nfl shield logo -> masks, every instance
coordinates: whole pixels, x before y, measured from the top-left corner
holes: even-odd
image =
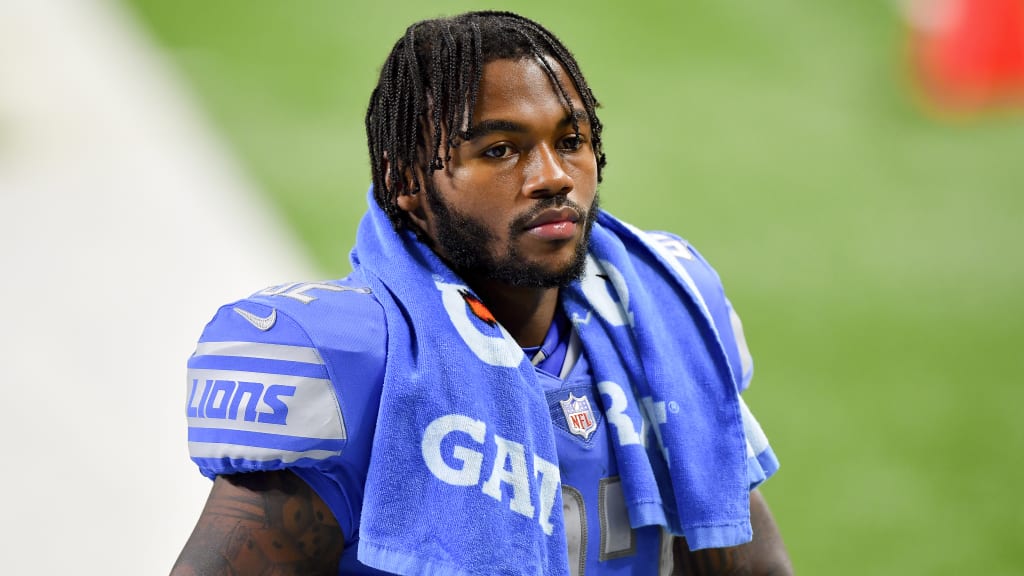
[[[597,426],[589,401],[587,397],[575,397],[571,392],[569,398],[560,402],[570,432],[581,437],[585,440],[588,440],[590,435],[595,431]]]

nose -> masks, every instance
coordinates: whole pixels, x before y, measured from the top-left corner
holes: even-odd
[[[572,177],[564,170],[563,159],[558,151],[547,145],[539,145],[534,150],[534,157],[527,168],[528,172],[524,184],[524,193],[529,196],[539,198],[560,195],[567,195],[573,190],[574,184]]]

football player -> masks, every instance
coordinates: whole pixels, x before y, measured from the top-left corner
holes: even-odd
[[[739,322],[710,266],[677,235],[639,231],[599,209],[598,188],[605,162],[596,100],[570,51],[539,23],[506,12],[476,12],[415,23],[397,42],[382,69],[365,118],[374,184],[352,257],[353,273],[342,280],[278,285],[221,308],[205,329],[189,362],[186,405],[191,458],[214,483],[207,504],[172,573],[176,574],[786,574],[792,569],[775,522],[757,487],[779,466],[760,427],[740,397],[750,380],[751,364]]]

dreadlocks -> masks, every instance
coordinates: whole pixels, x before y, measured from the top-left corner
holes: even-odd
[[[558,78],[547,57],[555,59],[571,79],[582,100],[591,128],[591,140],[597,161],[598,181],[606,161],[601,144],[601,124],[595,112],[597,103],[574,57],[556,36],[534,21],[509,12],[478,11],[447,18],[424,20],[411,25],[393,48],[382,68],[378,84],[372,93],[365,120],[371,163],[375,199],[398,229],[407,224],[407,216],[396,204],[397,195],[418,191],[421,187],[418,166],[426,173],[442,169],[450,157],[450,150],[454,140],[465,135],[465,129],[472,125],[484,65],[495,60],[531,57],[538,60],[570,111],[575,112],[567,89]],[[574,130],[579,131],[575,115],[571,114]],[[447,135],[442,143],[443,127]]]

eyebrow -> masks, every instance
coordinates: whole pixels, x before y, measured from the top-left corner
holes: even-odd
[[[482,137],[495,132],[500,132],[523,133],[528,132],[527,126],[520,123],[502,119],[493,119],[489,120],[483,120],[471,127],[461,135],[464,140],[469,141]],[[589,118],[585,110],[576,108],[572,114],[566,114],[558,123],[557,128],[562,128],[573,123],[574,119],[577,124],[589,124]]]

